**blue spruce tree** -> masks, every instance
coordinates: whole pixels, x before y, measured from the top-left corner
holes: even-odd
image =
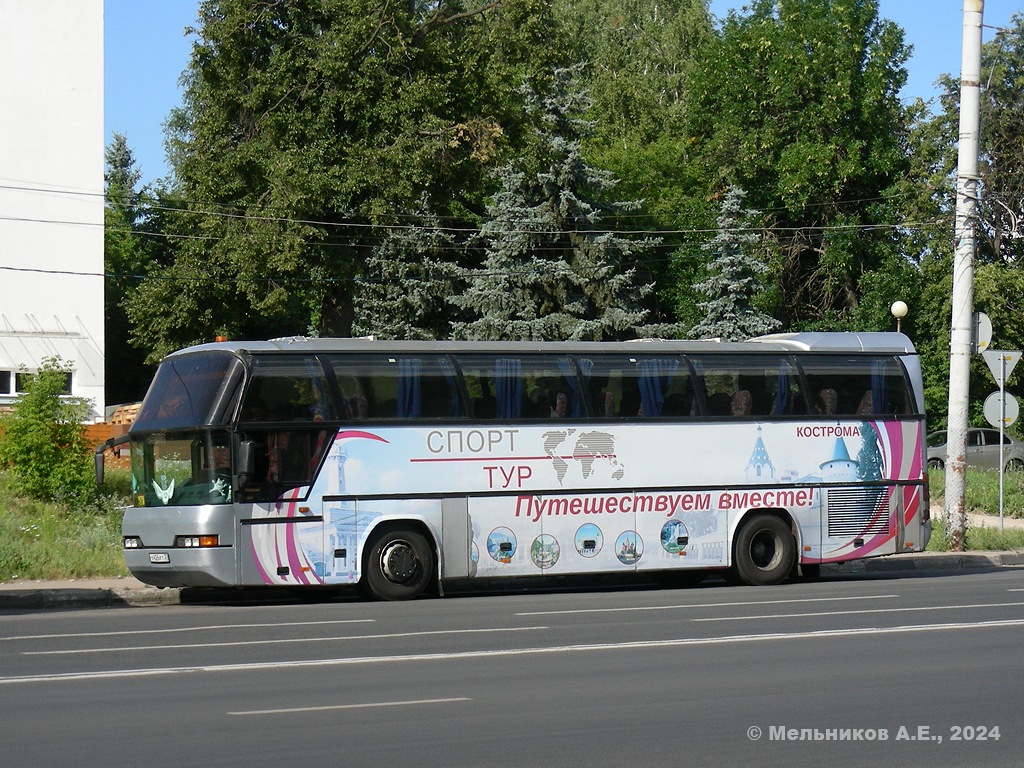
[[[469,289],[449,300],[456,307],[472,314],[468,321],[452,323],[456,338],[526,340],[603,340],[674,334],[674,326],[644,324],[648,313],[643,300],[653,292],[653,283],[638,281],[636,264],[659,242],[653,239],[629,239],[603,226],[603,216],[636,210],[638,203],[605,201],[617,181],[607,172],[588,165],[581,155],[581,140],[589,134],[592,125],[582,118],[590,101],[577,82],[578,67],[555,71],[550,92],[543,96],[524,86],[527,106],[535,118],[537,158],[534,164],[524,159],[506,165],[497,174],[500,187],[490,203],[480,237],[486,253],[482,267],[465,271]]]
[[[730,187],[724,198],[717,221],[718,234],[701,248],[712,257],[707,269],[707,279],[695,285],[695,290],[708,297],[707,301],[699,302],[699,307],[703,310],[704,319],[692,327],[689,334],[693,338],[721,338],[727,340],[743,340],[769,333],[779,328],[779,321],[753,307],[753,299],[762,289],[759,276],[765,273],[768,267],[752,253],[760,241],[760,237],[748,229],[755,213],[741,208],[746,193],[735,187]]]
[[[463,289],[462,275],[466,246],[463,228],[443,227],[424,195],[414,213],[393,227],[384,229],[384,234],[365,265],[364,276],[358,283],[354,299],[353,335],[402,340],[447,338],[450,334],[452,309],[447,298]]]

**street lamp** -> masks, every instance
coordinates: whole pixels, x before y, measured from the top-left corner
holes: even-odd
[[[896,318],[897,328],[896,327],[897,332],[901,332],[901,321],[908,313],[909,309],[907,304],[901,300],[896,300],[891,306],[890,310],[892,315]]]

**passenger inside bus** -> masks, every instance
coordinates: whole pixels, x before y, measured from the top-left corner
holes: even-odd
[[[836,390],[832,388],[824,388],[819,391],[815,409],[816,413],[823,415],[835,415],[837,411],[838,397]]]

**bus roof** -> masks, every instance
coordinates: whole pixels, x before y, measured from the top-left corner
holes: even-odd
[[[730,342],[719,340],[672,340],[652,339],[618,342],[449,341],[397,341],[368,338],[320,338],[292,337],[258,341],[232,341],[203,344],[174,352],[171,356],[214,350],[249,354],[270,353],[417,353],[432,352],[445,353],[502,352],[511,354],[534,353],[565,353],[585,354],[589,352],[632,354],[735,352],[739,353],[790,352],[863,352],[914,355],[916,351],[910,339],[901,333],[876,332],[854,333],[832,332],[802,332],[769,335],[742,342]]]

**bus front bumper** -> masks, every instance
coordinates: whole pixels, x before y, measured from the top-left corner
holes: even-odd
[[[126,565],[133,576],[143,582],[158,587],[230,587],[236,585],[234,549],[231,545],[207,548],[127,548],[123,550]]]

